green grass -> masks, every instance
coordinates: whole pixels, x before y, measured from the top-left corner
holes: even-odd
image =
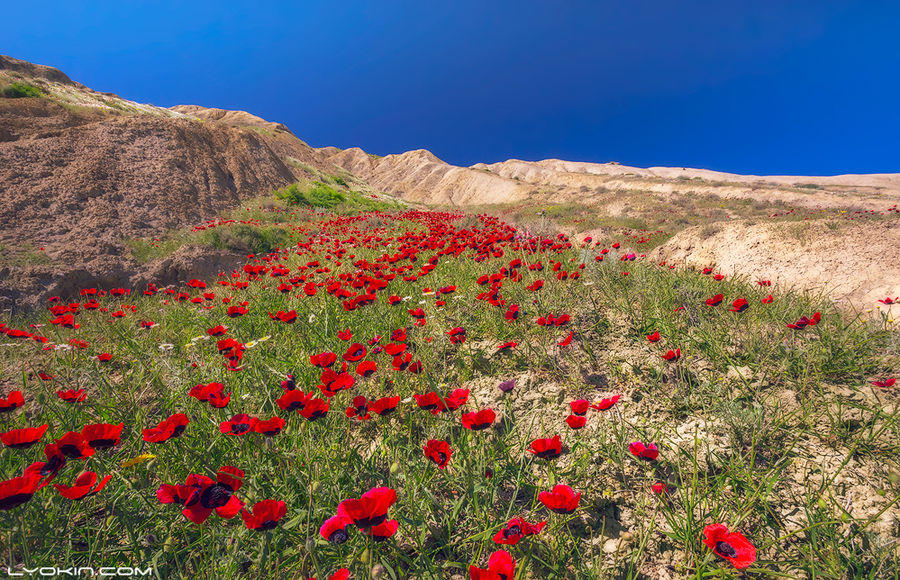
[[[5,98],[39,98],[44,96],[44,92],[38,87],[22,82],[14,82],[0,88],[0,97]]]
[[[896,516],[900,492],[900,409],[895,392],[871,389],[867,380],[897,374],[900,334],[889,318],[867,319],[836,309],[825,297],[775,290],[772,304],[759,302],[770,291],[738,277],[718,281],[691,270],[669,270],[644,261],[619,262],[615,251],[600,263],[579,247],[534,256],[507,244],[503,255],[476,262],[469,247],[457,258],[441,254],[432,273],[404,282],[446,246],[428,246],[428,233],[441,238],[441,230],[414,215],[356,213],[348,220],[308,210],[277,212],[285,222],[216,227],[196,235],[214,245],[227,235],[279,245],[277,230],[289,232],[291,249],[256,258],[258,264],[289,268],[285,276],[243,274],[247,289],[214,283],[202,290],[177,288],[194,296],[213,291],[215,298],[199,305],[164,294],[98,299],[111,313],[125,302],[137,310],[120,319],[98,310],[78,313],[78,331],[48,325],[48,316],[3,321],[19,329],[35,321],[54,344],[76,337],[91,344],[87,349],[44,350],[36,343],[0,349],[4,396],[15,387],[25,392],[26,408],[1,416],[5,429],[49,423],[44,443],[91,422],[125,423],[122,443],[83,462],[71,462],[54,483],[70,484],[82,468],[114,476],[106,490],[79,502],[64,501],[50,485],[17,510],[0,513],[0,546],[10,564],[154,565],[159,577],[233,578],[326,577],[347,566],[355,578],[437,578],[466,573],[469,565],[483,566],[497,546],[490,538],[513,516],[549,523],[543,532],[506,549],[518,560],[517,578],[656,578],[663,574],[695,578],[887,578],[900,566],[894,546],[899,533],[882,519]],[[320,372],[308,357],[330,349],[340,356],[349,345],[335,335],[349,329],[358,341],[408,327],[409,344],[425,370],[420,374],[391,371],[390,356],[370,355],[380,370],[334,398],[327,417],[314,422],[278,410],[279,382],[290,371],[303,391],[319,392]],[[177,508],[156,502],[155,492],[161,483],[182,483],[189,472],[213,476],[220,465],[236,465],[248,474],[237,495],[250,504],[269,497],[287,502],[287,516],[272,532],[250,532],[240,521],[212,517],[201,528],[186,521]],[[400,523],[397,536],[379,544],[354,531],[344,545],[327,544],[316,532],[341,501],[379,485],[394,487],[400,496],[389,515]],[[375,263],[413,246],[420,249],[417,261],[388,262],[404,269],[378,292],[378,302],[349,312],[323,287],[312,297],[303,294],[304,280],[284,294],[278,284],[301,274],[316,282],[355,275],[362,260]],[[442,395],[459,386],[472,390],[466,409],[494,408],[499,418],[494,428],[479,433],[460,428],[459,411],[435,416],[416,408],[410,397],[434,390]],[[759,548],[759,562],[743,577],[701,544],[703,526],[716,521],[740,531]],[[503,279],[502,296],[526,311],[515,323],[475,295],[486,290],[475,278],[501,270],[516,258],[544,264],[542,272],[521,268],[522,282]],[[259,417],[284,416],[288,426],[274,438],[222,436],[218,424],[240,411]],[[377,396],[398,394],[404,401],[395,415],[356,422],[343,415],[354,395]],[[575,432],[565,425],[569,401],[582,397],[593,401],[614,394],[624,397],[611,411],[589,411],[588,426]],[[578,511],[568,516],[549,513],[536,496],[559,482],[583,493]],[[240,371],[228,371],[206,328],[228,325],[228,335],[248,345]],[[183,436],[158,445],[143,443],[140,431],[179,411],[192,419]],[[186,396],[191,385],[220,381],[232,395],[227,409],[215,409]],[[543,462],[525,451],[533,437],[561,434],[569,451],[557,460]],[[0,450],[0,472],[7,479],[42,457],[40,445],[28,450]],[[422,444],[429,438],[448,440],[454,453],[442,471],[422,457]],[[662,452],[656,463],[638,462],[626,451],[629,441],[656,441]],[[69,386],[86,386],[89,398],[81,404],[63,404],[53,391]],[[533,320],[547,313],[570,313],[570,328],[540,327]],[[821,311],[822,323],[797,332],[784,324]],[[457,285],[441,308],[422,289]],[[452,346],[444,333],[458,325],[467,329],[467,343]],[[246,300],[251,311],[243,318],[226,318],[225,307]],[[295,309],[299,316],[292,326],[271,319],[267,313]],[[469,231],[481,229],[481,221],[469,216],[450,222]],[[740,296],[751,302],[745,313],[728,312],[726,305]],[[551,261],[582,277],[558,282]],[[669,348],[681,348],[682,360],[667,364],[659,356]],[[425,308],[426,324],[416,327],[407,309]],[[128,468],[122,463],[149,451],[156,457]],[[502,356],[495,345],[510,339],[519,347]],[[516,388],[504,396],[496,384],[514,377]],[[657,497],[649,488],[664,481],[671,493]],[[725,293],[723,305],[709,308],[704,299]],[[41,369],[57,376],[51,383],[30,376]],[[397,307],[386,304],[391,294],[410,298]],[[571,330],[576,334],[571,347],[556,345]],[[105,366],[92,358],[102,351],[114,355]],[[525,288],[538,278],[546,282],[539,293]],[[314,256],[292,245],[298,240],[318,251]],[[159,326],[141,331],[137,322],[150,319]],[[645,339],[654,330],[664,338],[654,345]]]

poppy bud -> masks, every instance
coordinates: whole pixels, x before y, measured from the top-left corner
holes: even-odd
[[[398,463],[399,462],[393,462],[391,465],[389,470],[391,475],[396,476],[400,471],[400,467]]]

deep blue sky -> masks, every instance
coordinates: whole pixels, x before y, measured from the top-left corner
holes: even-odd
[[[274,2],[259,6],[233,2],[119,2],[17,2],[4,5],[0,53],[56,67],[92,88],[163,106],[185,103],[244,110],[284,123],[311,145],[359,146],[378,155],[425,147],[452,164],[550,158],[648,165],[691,166],[746,173],[828,174],[854,172],[900,172],[900,1],[648,1],[469,1]]]

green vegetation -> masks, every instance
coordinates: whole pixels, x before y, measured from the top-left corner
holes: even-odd
[[[233,225],[206,230],[200,233],[198,240],[201,244],[220,249],[242,253],[265,254],[269,253],[280,247],[287,245],[289,237],[288,230],[282,227],[270,226],[259,227],[242,224]]]
[[[311,181],[309,182],[299,182],[278,190],[274,192],[275,197],[286,202],[291,205],[326,208],[331,209],[346,200],[344,194],[336,189],[320,181]]]
[[[43,96],[44,92],[39,87],[21,82],[14,82],[5,86],[0,89],[0,97],[7,98],[38,98]]]

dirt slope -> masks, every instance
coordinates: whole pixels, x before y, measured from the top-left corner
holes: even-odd
[[[900,296],[900,261],[897,256],[900,245],[900,229],[895,222],[856,223],[831,222],[834,228],[819,222],[789,222],[748,225],[742,222],[724,224],[719,231],[708,237],[703,236],[700,226],[684,230],[649,255],[650,259],[700,268],[710,266],[727,275],[740,274],[755,280],[769,280],[782,287],[796,287],[822,293],[834,300],[861,309],[881,307],[876,300]]]
[[[317,166],[321,156],[292,134],[267,125],[245,127],[242,120],[255,125],[258,118],[239,112],[221,115],[220,119],[200,108],[190,108],[191,115],[147,105],[140,105],[78,85],[57,70],[3,57],[0,61],[0,86],[15,79],[39,86],[47,93],[45,98],[0,99],[0,301],[5,306],[32,302],[75,285],[125,285],[139,268],[129,258],[123,241],[128,238],[152,236],[210,218],[248,198],[265,194],[307,175],[301,164]],[[206,117],[202,123],[193,113]]]

